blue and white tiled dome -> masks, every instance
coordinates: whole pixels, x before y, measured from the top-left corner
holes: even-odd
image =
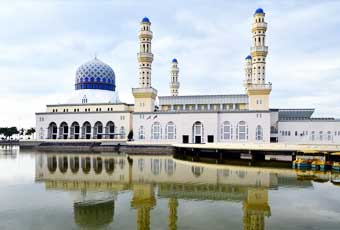
[[[115,91],[115,74],[112,68],[108,65],[101,61],[95,57],[94,59],[82,65],[78,68],[76,72],[75,87],[76,90],[89,89],[95,89],[104,90]]]

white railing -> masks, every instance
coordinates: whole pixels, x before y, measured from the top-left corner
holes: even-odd
[[[256,47],[251,47],[251,52],[268,52],[268,46],[254,46]]]
[[[272,89],[272,84],[270,83],[266,84],[252,84],[247,88],[250,89]]]
[[[264,28],[267,28],[267,23],[265,22],[260,22],[256,23],[256,22],[252,24],[252,27],[253,29],[258,27],[262,28],[266,27]]]
[[[140,52],[141,53],[137,53],[137,56],[138,58],[143,57],[153,58],[153,54],[152,53]]]

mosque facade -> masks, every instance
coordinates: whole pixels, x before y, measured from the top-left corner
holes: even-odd
[[[272,90],[272,84],[266,80],[266,59],[268,52],[266,41],[267,24],[264,11],[260,8],[255,11],[251,28],[252,38],[252,45],[249,55],[245,58],[243,94],[203,95],[180,95],[179,61],[175,58],[171,61],[170,66],[169,96],[159,96],[157,91],[152,85],[152,64],[154,57],[151,49],[153,36],[150,20],[146,17],[142,19],[138,35],[139,41],[139,51],[137,55],[139,69],[138,74],[138,86],[132,89],[134,104],[125,103],[120,100],[116,92],[116,85],[115,74],[112,68],[97,58],[82,65],[76,70],[75,89],[69,101],[65,103],[48,105],[45,112],[36,113],[36,127],[38,139],[103,139],[126,140],[129,132],[133,131],[133,140],[146,143],[221,143],[236,142],[267,143],[274,142],[320,144],[340,144],[340,120],[333,118],[313,118],[314,109],[276,109],[270,108],[270,94]]]

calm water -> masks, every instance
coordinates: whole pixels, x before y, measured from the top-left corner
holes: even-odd
[[[133,156],[106,154],[102,155],[74,154],[45,154],[30,152],[20,152],[16,149],[9,151],[0,148],[0,229],[140,229],[290,229],[340,229],[340,187],[333,182],[340,179],[340,175],[327,173],[299,172],[288,169],[276,169],[200,164],[175,160],[170,157],[152,156]]]

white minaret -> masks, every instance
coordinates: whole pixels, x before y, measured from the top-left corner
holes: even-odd
[[[151,51],[151,39],[152,41],[153,34],[150,28],[151,24],[151,23],[147,17],[144,17],[141,22],[140,25],[139,38],[140,46],[138,55],[139,71],[139,87],[142,88],[150,88],[151,86],[151,68],[153,60],[153,55]]]
[[[246,90],[248,97],[248,110],[269,111],[269,96],[271,92],[272,88],[271,83],[266,84],[265,72],[266,58],[268,52],[268,48],[265,44],[265,35],[267,28],[267,24],[264,20],[265,14],[262,8],[258,8],[255,12],[253,17],[252,32],[252,37],[253,45],[251,48],[251,56],[247,56],[246,60],[245,71],[245,77],[244,86]]]
[[[154,112],[156,108],[155,106],[155,102],[157,95],[157,89],[152,88],[151,81],[151,68],[153,60],[153,55],[151,51],[151,42],[153,34],[150,28],[151,24],[150,20],[145,16],[140,23],[140,30],[138,35],[140,44],[139,53],[137,54],[139,67],[139,74],[138,72],[139,80],[139,88],[133,88],[132,90],[135,100],[134,108],[134,112]]]
[[[179,72],[178,63],[177,59],[174,58],[172,61],[171,65],[170,76],[170,92],[171,96],[178,96],[178,90],[180,86],[178,79]]]
[[[245,59],[245,65],[244,69],[245,73],[244,86],[246,90],[252,83],[252,59],[251,55],[248,55]]]
[[[253,40],[253,45],[251,49],[252,65],[252,83],[255,84],[265,84],[265,71],[266,57],[268,52],[268,48],[265,44],[265,35],[267,28],[267,24],[264,20],[265,16],[263,9],[259,8],[255,11],[253,18],[252,30]]]

